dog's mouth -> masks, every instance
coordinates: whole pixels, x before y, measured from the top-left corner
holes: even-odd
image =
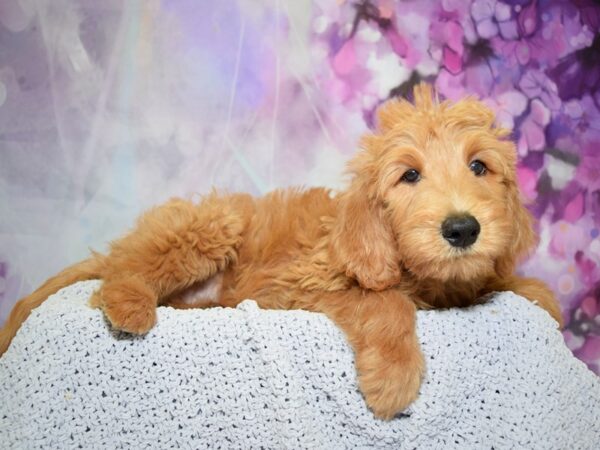
[[[447,253],[447,257],[444,258],[443,261],[448,261],[449,263],[456,262],[462,260],[471,258],[475,258],[479,256],[475,248],[471,246],[466,248],[449,248]]]
[[[470,246],[465,248],[457,248],[451,247],[438,258],[413,260],[409,264],[405,264],[405,269],[418,278],[427,279],[432,279],[440,281],[456,280],[467,281],[482,277],[492,272],[494,267],[494,259],[482,254],[477,250],[477,246]]]

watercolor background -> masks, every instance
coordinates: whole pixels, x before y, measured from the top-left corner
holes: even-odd
[[[133,0],[1,0],[0,5],[0,322],[4,320],[15,300],[61,268],[86,256],[89,247],[102,251],[106,242],[122,234],[142,210],[173,196],[196,197],[213,186],[256,194],[291,185],[343,186],[342,166],[355,150],[357,139],[372,123],[374,108],[391,95],[402,95],[421,79],[433,82],[444,96],[451,99],[474,93],[497,111],[499,122],[513,129],[520,157],[519,180],[540,226],[541,242],[537,251],[522,267],[522,271],[545,279],[560,297],[567,324],[564,336],[572,351],[593,370],[600,373],[600,8],[593,0],[491,0],[393,1],[277,0],[262,1]]]

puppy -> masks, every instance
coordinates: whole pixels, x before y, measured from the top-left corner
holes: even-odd
[[[515,264],[536,243],[531,218],[521,202],[515,176],[515,145],[507,139],[508,131],[494,126],[494,114],[481,103],[469,97],[456,103],[438,102],[429,85],[418,85],[414,91],[414,104],[394,98],[379,108],[377,129],[363,138],[362,148],[348,166],[352,179],[348,189],[334,197],[326,189],[293,189],[277,191],[258,199],[244,194],[220,195],[213,192],[198,203],[176,199],[144,213],[131,233],[113,243],[107,255],[95,254],[49,280],[34,293],[18,302],[0,335],[0,352],[4,352],[21,323],[47,296],[76,281],[99,278],[104,281],[90,302],[102,310],[114,328],[141,335],[154,327],[158,305],[181,307],[234,306],[247,297],[255,299],[262,308],[301,309],[325,313],[343,330],[354,350],[360,388],[369,407],[378,418],[390,419],[409,405],[417,396],[424,370],[424,363],[415,332],[415,310],[473,305],[481,296],[492,291],[511,290],[537,303],[561,324],[560,308],[551,291],[540,281],[514,275]]]

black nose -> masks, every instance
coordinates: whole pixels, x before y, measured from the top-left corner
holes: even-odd
[[[441,225],[442,235],[453,247],[466,248],[473,244],[477,239],[481,229],[478,221],[472,215],[450,216]]]

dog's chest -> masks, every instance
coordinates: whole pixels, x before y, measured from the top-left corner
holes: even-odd
[[[419,282],[407,289],[418,308],[423,309],[430,309],[460,307],[465,307],[470,306],[476,303],[481,294],[481,286],[479,282],[463,283],[443,283],[432,280]]]

